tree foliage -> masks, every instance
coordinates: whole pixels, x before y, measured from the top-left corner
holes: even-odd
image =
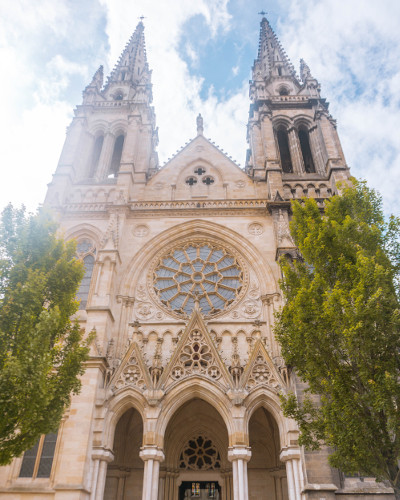
[[[24,209],[14,209],[10,204],[3,211],[0,223],[0,464],[6,464],[32,446],[40,435],[56,430],[72,393],[77,393],[80,388],[79,375],[83,373],[83,363],[88,353],[87,343],[82,342],[82,335],[78,324],[72,324],[70,318],[77,310],[78,304],[75,299],[76,292],[83,274],[83,265],[75,257],[75,243],[67,243],[56,237],[57,226],[45,212],[37,215],[26,215]]]
[[[393,216],[385,222],[380,197],[362,182],[353,181],[353,186],[344,188],[342,195],[332,197],[322,215],[314,199],[293,203],[292,235],[304,259],[293,262],[282,261],[282,286],[285,304],[278,316],[275,330],[285,360],[309,386],[305,395],[282,397],[285,414],[297,420],[301,433],[300,442],[310,449],[316,449],[323,443],[333,448],[330,464],[350,474],[358,473],[390,481],[399,499],[400,485],[399,469],[400,445],[400,316],[399,289],[400,261],[400,220]]]

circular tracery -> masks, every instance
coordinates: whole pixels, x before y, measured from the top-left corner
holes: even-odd
[[[190,315],[194,308],[197,298],[203,315],[208,316],[216,314],[226,309],[238,296],[243,286],[243,270],[236,257],[222,247],[207,243],[188,243],[188,244],[172,249],[160,259],[154,271],[153,278],[153,286],[156,293],[163,304],[177,313],[183,315]]]
[[[217,469],[221,469],[221,460],[219,452],[211,440],[203,436],[199,436],[190,440],[180,456],[180,468],[185,469],[200,470]]]

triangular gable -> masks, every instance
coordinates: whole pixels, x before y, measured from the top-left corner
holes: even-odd
[[[219,383],[227,387],[232,387],[230,375],[215,346],[207,329],[198,307],[196,307],[175,350],[173,355],[159,381],[157,389],[162,389],[167,388],[171,385],[192,375],[198,375]]]
[[[132,342],[129,347],[120,365],[114,374],[110,381],[110,385],[117,390],[131,386],[143,391],[152,387],[152,385],[148,370],[143,360],[139,347],[136,342]]]
[[[263,385],[277,389],[285,385],[279,373],[268,354],[260,338],[256,343],[241,379],[241,387],[249,391],[257,386]]]

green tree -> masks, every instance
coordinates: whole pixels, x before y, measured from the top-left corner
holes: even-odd
[[[0,224],[0,464],[6,464],[32,446],[40,435],[53,431],[57,428],[65,409],[69,405],[71,393],[77,393],[81,387],[79,377],[83,372],[83,363],[88,354],[88,346],[83,340],[78,323],[71,323],[70,318],[77,310],[78,306],[75,296],[83,274],[83,265],[75,257],[75,242],[66,243],[56,236],[57,226],[46,213],[42,212],[35,216],[25,214],[25,209],[15,209],[9,204],[2,213]]]
[[[282,399],[285,414],[298,422],[301,434],[300,442],[310,449],[317,449],[323,444],[332,447],[331,464],[349,474],[359,473],[389,481],[395,492],[396,498],[400,498],[400,305],[399,301],[400,241],[399,218],[392,217],[385,222],[380,197],[364,183],[353,180],[353,186],[344,188],[341,196],[331,197],[322,215],[314,199],[293,203],[292,235],[304,259],[293,262],[282,260],[281,267],[283,276],[282,283],[285,304],[277,318],[275,333],[282,347],[282,353],[286,362],[308,386],[306,393],[297,398],[293,393]]]

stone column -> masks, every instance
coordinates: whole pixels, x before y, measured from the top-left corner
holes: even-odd
[[[98,165],[96,176],[97,179],[101,180],[107,177],[111,161],[115,140],[115,136],[110,132],[104,135],[104,140],[99,160]]]
[[[320,136],[320,132],[317,125],[314,125],[309,131],[310,146],[313,154],[313,158],[315,163],[316,172],[322,175],[326,175],[326,171],[324,157],[322,150],[323,145],[322,140]]]
[[[99,449],[94,451],[92,458],[94,460],[94,464],[92,478],[91,491],[90,500],[103,500],[107,471],[107,464],[113,460],[114,456],[111,450],[103,449]]]
[[[142,447],[139,455],[144,462],[144,468],[143,487],[142,500],[158,500],[159,472],[160,462],[165,459],[164,452],[155,446],[145,446]]]
[[[234,446],[229,448],[228,449],[228,460],[232,462],[233,474],[233,480],[234,500],[248,500],[248,488],[247,467],[247,463],[251,457],[251,451],[249,447],[241,446]]]
[[[298,138],[296,129],[293,127],[288,130],[288,136],[291,158],[293,169],[293,173],[301,175],[305,172],[304,165],[302,155]]]
[[[286,463],[286,467],[288,487],[288,494],[289,500],[301,500],[301,496],[304,485],[303,476],[301,467],[300,456],[300,449],[283,449],[280,455],[280,460]]]

